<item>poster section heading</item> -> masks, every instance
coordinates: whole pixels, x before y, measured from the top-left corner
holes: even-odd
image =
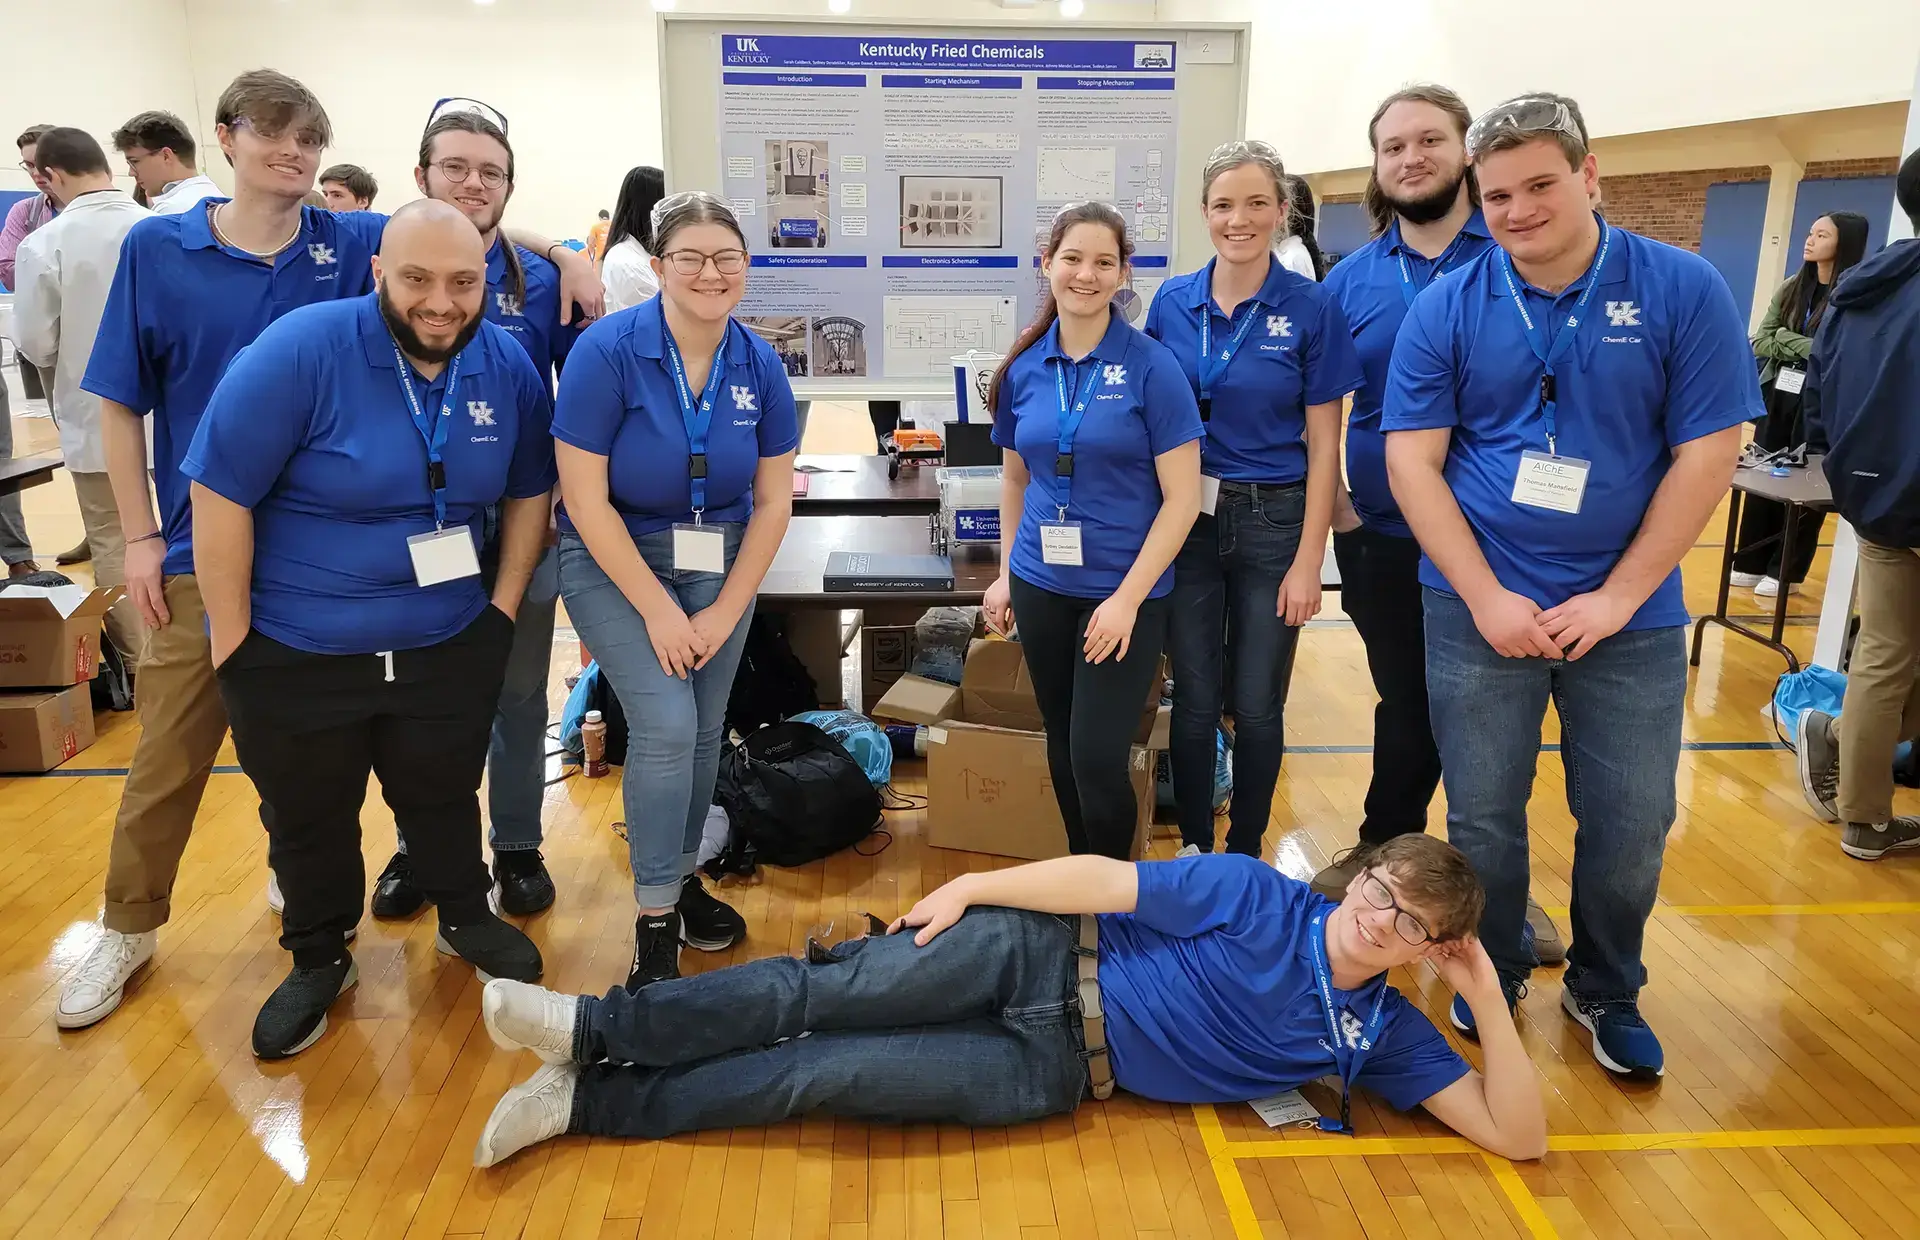
[[[723,36],[722,69],[745,69],[769,66],[796,68],[929,68],[967,70],[1020,67],[1037,71],[1078,72],[1175,72],[1176,43],[1090,40],[986,40],[955,38],[733,35]]]

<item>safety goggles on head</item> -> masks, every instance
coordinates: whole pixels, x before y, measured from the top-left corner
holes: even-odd
[[[1527,137],[1552,133],[1567,134],[1584,146],[1586,139],[1568,106],[1561,101],[1542,97],[1522,97],[1497,105],[1473,121],[1465,136],[1465,145],[1468,156],[1479,157],[1500,133],[1512,133]]]
[[[691,191],[680,191],[662,198],[655,203],[649,213],[651,226],[657,230],[670,212],[695,202],[707,202],[722,206],[728,206],[725,200],[707,191],[695,190]]]
[[[447,97],[439,100],[433,105],[426,125],[430,126],[442,116],[452,113],[472,113],[493,124],[505,135],[509,128],[506,116],[491,106],[475,99],[464,97]]]

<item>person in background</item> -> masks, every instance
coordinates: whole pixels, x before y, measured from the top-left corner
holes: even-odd
[[[1676,817],[1676,778],[1687,689],[1686,613],[1678,565],[1729,488],[1745,422],[1758,414],[1759,392],[1743,320],[1722,277],[1701,257],[1610,226],[1590,207],[1599,172],[1577,104],[1561,95],[1528,95],[1497,105],[1467,131],[1494,248],[1417,295],[1392,353],[1383,421],[1391,489],[1422,547],[1428,691],[1446,791],[1450,840],[1472,861],[1488,892],[1480,933],[1512,1005],[1537,961],[1525,920],[1530,864],[1528,814],[1548,702],[1558,711],[1569,808],[1576,825],[1571,934],[1561,1006],[1589,1033],[1594,1057],[1607,1071],[1647,1081],[1664,1075],[1664,1050],[1639,1010],[1645,928],[1657,895],[1666,836]],[[1477,1014],[1456,1000],[1452,1023],[1472,1037]]]
[[[378,183],[371,173],[356,164],[340,163],[328,167],[319,175],[318,184],[330,209],[338,212],[371,211],[378,192]]]
[[[696,870],[697,853],[716,782],[728,700],[760,586],[790,522],[796,430],[789,380],[772,347],[732,317],[747,285],[748,256],[744,234],[725,201],[706,193],[682,193],[656,203],[650,223],[661,296],[589,327],[576,344],[562,379],[553,425],[562,491],[560,577],[568,614],[613,687],[630,725],[622,791],[637,914],[628,990],[679,976],[678,947],[723,951],[745,934],[745,919],[706,890]]]
[[[518,341],[549,391],[580,330],[564,320],[559,269],[537,253],[517,246],[501,235],[501,221],[514,189],[515,163],[502,115],[468,99],[430,116],[419,147],[414,183],[427,197],[453,205],[475,225],[487,250],[484,316]],[[549,537],[518,607],[512,651],[494,718],[487,759],[489,839],[501,910],[513,916],[529,915],[551,907],[557,893],[541,852],[549,686],[558,584],[557,554]],[[383,919],[413,916],[428,897],[411,872],[404,832],[399,832],[396,851],[375,884],[372,912]],[[481,563],[489,577],[500,552],[498,513],[489,510],[482,525]]]
[[[225,196],[217,184],[209,177],[196,171],[197,146],[183,121],[172,113],[155,110],[136,115],[111,134],[114,147],[124,158],[137,187],[146,194],[148,207],[157,214],[179,214],[210,197]]]
[[[1362,639],[1376,693],[1372,769],[1357,846],[1340,853],[1312,879],[1317,892],[1334,899],[1349,886],[1368,848],[1401,834],[1426,831],[1428,809],[1441,778],[1440,758],[1429,717],[1420,575],[1420,549],[1390,490],[1381,420],[1389,366],[1396,338],[1417,294],[1495,246],[1479,208],[1479,188],[1463,143],[1472,115],[1459,96],[1441,85],[1417,84],[1391,94],[1377,107],[1367,130],[1373,161],[1364,198],[1374,237],[1332,269],[1325,282],[1344,310],[1366,377],[1354,396],[1345,441],[1348,488],[1336,490],[1333,547],[1342,584],[1340,602]],[[1529,894],[1526,917],[1541,964],[1552,967],[1564,962],[1565,947],[1553,922]]]
[[[38,192],[12,204],[0,229],[0,285],[11,291],[18,287],[15,266],[18,248],[27,235],[56,216],[60,206],[36,160],[38,138],[53,126],[35,125],[22,132],[16,140],[22,170],[26,171]],[[38,571],[18,492],[0,496],[0,561],[4,561],[9,577],[25,576]],[[39,369],[21,353],[18,359],[24,397],[30,401],[50,396]],[[12,424],[9,408],[0,404],[0,461],[12,459]],[[8,399],[0,382],[0,402]]]
[[[590,228],[586,244],[587,253],[597,267],[602,261],[607,250],[610,225],[610,216],[608,210],[602,209],[598,212],[596,221]]]
[[[1865,257],[1870,223],[1864,215],[1843,211],[1821,216],[1813,222],[1803,248],[1803,267],[1778,288],[1760,325],[1750,341],[1760,364],[1760,380],[1766,412],[1754,435],[1755,446],[1771,452],[1797,448],[1807,443],[1801,407],[1807,363],[1815,334],[1828,306],[1831,291],[1842,275]],[[1776,598],[1784,581],[1791,594],[1798,591],[1811,566],[1826,513],[1803,511],[1796,523],[1793,564],[1782,567],[1780,537],[1784,527],[1785,505],[1751,494],[1745,497],[1731,576],[1732,585],[1751,588],[1757,598]]]
[[[373,267],[377,293],[297,308],[275,322],[235,358],[213,393],[181,468],[191,481],[196,573],[205,597],[211,654],[241,765],[269,808],[270,860],[287,896],[280,944],[294,956],[291,972],[263,1004],[252,1031],[255,1056],[279,1060],[307,1048],[325,1032],[327,1007],[357,976],[345,941],[361,916],[365,879],[358,820],[371,774],[416,850],[420,882],[439,908],[438,951],[468,960],[483,978],[538,979],[543,967],[537,946],[488,907],[491,881],[480,858],[478,790],[522,591],[544,550],[553,482],[549,384],[505,331],[485,321],[485,247],[471,223],[450,205],[427,201],[407,204],[390,220]],[[478,555],[481,518],[491,505],[503,504],[500,564],[490,589],[483,588]]]
[[[1174,692],[1169,762],[1185,853],[1213,851],[1216,739],[1232,676],[1235,779],[1226,849],[1258,857],[1285,748],[1283,716],[1288,677],[1300,628],[1320,610],[1322,563],[1340,474],[1339,427],[1342,400],[1363,381],[1347,324],[1336,300],[1307,276],[1280,263],[1272,245],[1289,228],[1288,179],[1277,151],[1264,142],[1234,141],[1214,149],[1204,168],[1201,201],[1216,254],[1200,271],[1170,279],[1154,297],[1143,331],[1167,347],[1195,397],[1204,427],[1201,509],[1176,559],[1167,633]]]
[[[652,166],[635,166],[624,176],[599,263],[608,315],[640,304],[659,293],[659,283],[653,271],[651,213],[664,194],[664,173]]]
[[[1087,201],[1056,214],[1042,257],[1047,289],[1038,316],[1019,334],[993,378],[987,402],[996,413],[991,439],[1003,452],[1001,573],[985,592],[983,614],[994,631],[1009,634],[1016,624],[1046,732],[1049,765],[1070,851],[1127,860],[1133,847],[1139,808],[1129,772],[1130,748],[1158,674],[1174,584],[1173,563],[1200,510],[1202,424],[1192,391],[1171,351],[1111,312],[1112,296],[1127,283],[1133,247],[1123,219],[1111,205]]]
[[[1324,280],[1328,269],[1325,258],[1317,241],[1317,210],[1311,187],[1302,178],[1288,178],[1286,184],[1286,232],[1273,248],[1274,255],[1282,266],[1310,280]]]
[[[68,208],[26,238],[19,249],[17,271],[21,284],[14,301],[15,344],[29,361],[53,373],[51,402],[66,468],[73,483],[86,535],[85,559],[92,559],[95,584],[108,587],[124,585],[125,543],[106,462],[99,397],[80,389],[127,233],[149,214],[115,187],[106,155],[96,140],[80,129],[56,128],[44,133],[36,147],[37,165]],[[106,624],[113,642],[136,669],[146,638],[137,605],[124,597],[109,611]]]
[[[1808,357],[1804,412],[1808,451],[1825,454],[1825,470],[1838,512],[1858,533],[1857,585],[1859,630],[1847,668],[1846,704],[1837,721],[1825,712],[1804,710],[1796,722],[1795,750],[1803,792],[1820,818],[1845,823],[1840,846],[1847,855],[1866,861],[1920,846],[1920,817],[1893,815],[1892,763],[1897,744],[1920,737],[1920,454],[1920,239],[1907,239],[1858,264],[1848,278],[1833,289]],[[1907,156],[1896,177],[1896,201],[1920,235],[1920,151]]]
[[[1131,864],[1103,857],[1068,857],[959,877],[925,897],[883,934],[841,943],[820,959],[766,958],[632,995],[571,996],[506,981],[487,985],[482,1018],[496,1046],[532,1050],[547,1063],[498,1102],[476,1145],[475,1165],[492,1166],[530,1145],[568,1132],[657,1139],[681,1132],[772,1123],[802,1114],[827,1114],[880,1122],[949,1122],[998,1128],[1071,1111],[1120,1090],[1169,1103],[1244,1103],[1327,1076],[1339,1079],[1340,1109],[1319,1126],[1352,1134],[1351,1089],[1363,1085],[1398,1110],[1419,1107],[1490,1152],[1518,1160],[1542,1157],[1548,1142],[1539,1078],[1504,1006],[1496,970],[1471,934],[1485,897],[1466,859],[1442,841],[1412,836],[1385,845],[1336,906],[1257,859],[1235,856]],[[1424,960],[1484,1018],[1484,1075],[1474,1070],[1384,977],[1390,969]]]

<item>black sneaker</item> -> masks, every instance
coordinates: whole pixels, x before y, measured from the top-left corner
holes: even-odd
[[[426,903],[425,895],[415,882],[409,858],[404,852],[395,852],[377,880],[371,904],[373,916],[383,919],[403,919],[415,915]]]
[[[457,956],[471,964],[483,981],[504,978],[525,982],[537,981],[542,974],[543,964],[539,949],[525,933],[490,912],[463,926],[450,925],[443,912],[435,945],[441,953]]]
[[[332,1002],[357,981],[357,969],[350,954],[336,962],[319,968],[305,969],[296,966],[263,1004],[254,1024],[252,1039],[253,1053],[262,1060],[284,1059],[305,1050],[321,1038],[327,1027],[326,1013]]]
[[[699,876],[695,874],[686,878],[675,910],[681,919],[681,937],[687,945],[703,951],[714,952],[726,950],[746,934],[744,918],[730,906],[720,901],[706,890]]]
[[[555,887],[538,849],[495,852],[493,856],[493,873],[499,892],[499,907],[504,914],[519,916],[533,914],[549,908],[555,901]]]
[[[678,956],[681,938],[681,919],[678,911],[652,916],[643,914],[637,918],[635,929],[636,940],[632,967],[625,987],[630,993],[654,982],[680,978]]]

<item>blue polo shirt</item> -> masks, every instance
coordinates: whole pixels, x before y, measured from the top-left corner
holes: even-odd
[[[1398,333],[1415,296],[1437,279],[1465,265],[1494,245],[1481,213],[1476,209],[1446,251],[1431,260],[1404,242],[1398,218],[1384,233],[1347,256],[1330,271],[1323,285],[1341,304],[1364,371],[1364,382],[1354,393],[1346,434],[1346,471],[1354,509],[1369,529],[1401,537],[1413,536],[1391,492],[1385,462],[1385,436],[1380,424],[1390,360]]]
[[[507,267],[505,247],[512,243],[498,233],[487,256],[486,275],[488,285],[485,318],[499,325],[516,339],[551,386],[581,331],[577,317],[573,324],[561,325],[561,280],[557,265],[523,247],[514,247],[525,277],[524,299],[515,301]]]
[[[1309,935],[1312,915],[1337,906],[1255,858],[1230,854],[1138,863],[1138,899],[1134,913],[1099,916],[1099,980],[1116,1083],[1135,1094],[1168,1102],[1242,1102],[1264,1097],[1341,1071],[1330,1046],[1325,1011],[1316,988]],[[1471,1069],[1428,1019],[1380,975],[1353,991],[1332,991],[1354,1042],[1384,992],[1383,1025],[1353,1084],[1369,1088],[1398,1110],[1409,1110],[1463,1077]]]
[[[692,520],[690,443],[665,345],[664,304],[658,297],[592,323],[574,345],[561,381],[552,430],[555,439],[608,459],[609,496],[635,538]],[[789,376],[771,346],[736,321],[729,321],[724,345],[726,373],[717,394],[707,445],[705,522],[744,522],[751,516],[754,476],[760,459],[794,452],[799,437]],[[559,519],[562,530],[574,529],[562,503]]]
[[[1058,594],[1095,600],[1110,597],[1133,565],[1162,503],[1155,458],[1204,435],[1193,393],[1176,360],[1163,345],[1114,315],[1099,344],[1077,364],[1061,350],[1058,323],[1008,365],[1000,385],[991,442],[1019,454],[1031,474],[1009,568],[1025,581]],[[1071,486],[1055,475],[1062,416],[1055,371],[1063,370],[1070,405],[1092,376],[1093,394],[1074,439]],[[1039,526],[1056,520],[1061,502],[1070,497],[1066,520],[1081,524],[1082,566],[1051,566],[1043,562]],[[1163,597],[1172,588],[1173,570],[1169,567],[1150,592],[1150,597]]]
[[[81,388],[155,419],[153,472],[167,549],[164,574],[193,573],[189,490],[179,468],[208,401],[232,358],[269,324],[296,307],[365,294],[373,289],[370,260],[378,249],[386,217],[302,208],[299,237],[270,262],[216,242],[207,213],[225,199],[212,199],[184,213],[142,219],[126,236]]]
[[[479,548],[483,510],[499,501],[542,495],[555,485],[548,387],[508,332],[487,323],[431,383],[420,378],[409,363],[402,372],[374,294],[299,310],[272,325],[235,358],[210,401],[181,467],[182,475],[254,511],[254,558],[251,595],[253,627],[274,640],[313,653],[344,655],[417,648],[441,642],[469,625],[489,602],[478,575],[423,588],[417,584],[407,538],[436,529],[427,448],[399,384],[411,383],[427,416],[437,418],[447,403],[446,380],[459,368],[444,449],[448,527],[468,525]]]
[[[1362,372],[1341,309],[1326,288],[1273,261],[1258,294],[1237,306],[1231,318],[1220,313],[1210,293],[1216,258],[1198,271],[1170,279],[1155,295],[1143,330],[1169,348],[1196,396],[1201,396],[1200,347],[1202,316],[1210,318],[1210,349],[1216,369],[1235,332],[1245,327],[1247,334],[1209,390],[1211,400],[1203,451],[1203,472],[1236,483],[1288,484],[1304,480],[1307,470],[1306,407],[1341,399],[1362,382]]]
[[[1636,534],[1655,490],[1668,472],[1673,447],[1762,416],[1760,393],[1743,317],[1718,271],[1698,256],[1614,227],[1609,252],[1577,339],[1556,367],[1558,451],[1591,464],[1580,513],[1570,514],[1515,503],[1511,498],[1523,452],[1548,450],[1540,395],[1544,368],[1530,346],[1496,251],[1490,251],[1419,295],[1403,325],[1391,361],[1382,425],[1387,432],[1448,427],[1452,433],[1444,476],[1501,586],[1548,608],[1600,587]],[[1627,630],[1683,625],[1688,621],[1677,567],[1625,626]],[[1525,284],[1515,273],[1534,320],[1556,331],[1574,308],[1588,275],[1556,297]],[[1423,557],[1420,573],[1425,586],[1453,592],[1431,560]]]

